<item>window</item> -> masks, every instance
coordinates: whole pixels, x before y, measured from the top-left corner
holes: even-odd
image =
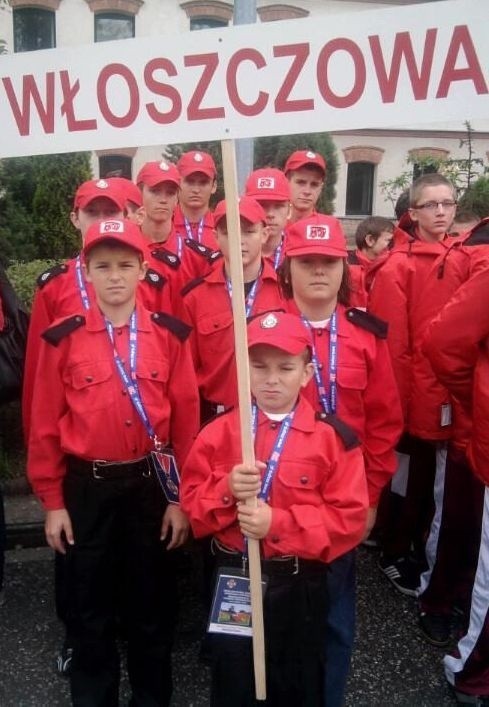
[[[201,18],[192,18],[190,21],[190,30],[198,30],[229,26],[227,21],[214,18],[209,18],[203,17]]]
[[[14,46],[14,52],[24,52],[56,47],[55,24],[55,13],[50,10],[34,8],[15,8],[13,12]]]
[[[95,29],[95,42],[101,42],[114,40],[131,38],[135,36],[135,20],[134,16],[117,13],[99,13],[94,15]]]
[[[434,163],[428,162],[419,163],[413,162],[413,182],[420,177],[426,174],[434,173],[438,172],[438,165]]]
[[[100,178],[117,177],[123,177],[128,179],[132,179],[132,158],[124,155],[112,154],[102,155],[99,158],[99,172]]]
[[[345,211],[346,215],[372,215],[374,176],[375,164],[368,162],[352,162],[348,164],[346,200],[346,206]]]

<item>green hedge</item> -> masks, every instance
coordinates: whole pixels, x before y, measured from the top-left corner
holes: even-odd
[[[35,260],[28,262],[13,261],[7,269],[8,278],[19,297],[30,311],[38,276],[57,262],[54,260]]]

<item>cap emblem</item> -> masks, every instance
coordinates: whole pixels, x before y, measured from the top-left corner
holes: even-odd
[[[109,186],[108,182],[106,180],[102,179],[101,179],[97,181],[95,185],[98,188],[103,189],[107,189]]]
[[[330,236],[330,230],[328,224],[322,225],[308,225],[306,229],[306,240],[328,240]]]
[[[170,168],[167,162],[165,161],[161,161],[159,164],[159,168],[163,171],[169,171]]]
[[[276,327],[278,324],[278,320],[276,316],[274,314],[270,313],[260,321],[260,324],[261,328],[266,329],[270,329]]]
[[[197,152],[196,152],[194,156],[194,161],[199,163],[203,161],[204,158],[203,157],[201,153]]]
[[[156,273],[149,273],[149,278],[150,278],[152,282],[158,282],[159,280],[159,275]]]
[[[260,177],[257,182],[257,189],[272,189],[272,191],[275,187],[275,178],[273,177]]]
[[[310,159],[316,159],[316,153],[315,153],[312,151],[307,151],[306,153],[306,157]]]
[[[114,220],[115,221],[109,221],[101,222],[100,227],[100,233],[124,233],[124,225],[122,221],[118,221]]]

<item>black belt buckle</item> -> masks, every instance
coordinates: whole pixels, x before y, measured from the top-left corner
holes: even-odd
[[[107,461],[98,459],[99,460],[93,460],[92,465],[92,471],[93,477],[94,479],[103,480],[105,479],[105,476],[102,476],[97,473],[99,465],[103,466],[107,465]]]

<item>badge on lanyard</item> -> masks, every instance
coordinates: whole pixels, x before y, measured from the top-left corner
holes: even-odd
[[[158,480],[168,502],[171,503],[179,503],[179,493],[180,477],[175,457],[171,449],[165,448],[156,448],[151,454],[154,469]]]
[[[246,637],[252,636],[252,619],[250,585],[250,580],[245,571],[235,567],[229,568],[219,568],[214,591],[212,605],[207,629],[208,633],[215,633]],[[266,587],[266,578],[262,577],[262,590],[264,594]]]

